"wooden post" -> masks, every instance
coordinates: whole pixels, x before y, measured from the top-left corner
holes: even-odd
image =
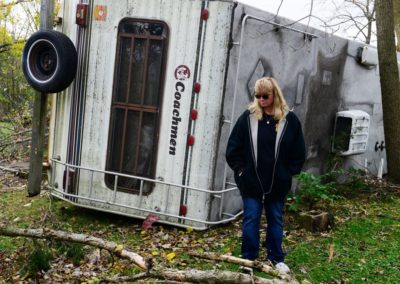
[[[28,183],[28,196],[34,196],[40,194],[42,175],[43,154],[45,142],[46,116],[47,112],[47,94],[38,92],[35,93],[32,122],[32,136],[30,156],[30,165]],[[40,19],[40,30],[52,29],[53,25],[54,9],[54,0],[41,0]]]

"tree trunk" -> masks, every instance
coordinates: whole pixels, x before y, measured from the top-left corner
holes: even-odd
[[[378,53],[382,99],[385,137],[388,172],[389,178],[395,182],[400,184],[400,172],[398,168],[400,164],[400,130],[399,126],[400,118],[400,90],[399,75],[397,63],[394,29],[393,4],[392,0],[377,0],[376,6]]]
[[[35,92],[32,122],[32,138],[30,158],[30,167],[28,185],[28,196],[31,197],[40,194],[42,177],[42,173],[43,153],[45,145],[45,138],[44,138],[46,126],[46,119],[48,100],[48,94]],[[40,15],[40,30],[50,30],[53,28],[54,10],[54,0],[41,0]]]

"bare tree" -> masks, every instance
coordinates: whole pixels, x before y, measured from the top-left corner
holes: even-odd
[[[400,145],[400,130],[398,126],[400,119],[399,113],[400,105],[400,85],[395,42],[394,27],[393,4],[393,0],[376,0],[377,22],[377,32],[379,65],[381,88],[383,111],[385,139],[387,147],[388,174],[391,179],[397,183],[400,183],[400,173],[398,166],[400,163],[400,148],[397,146]]]
[[[340,30],[350,33],[353,38],[369,44],[371,43],[375,35],[374,33],[375,29],[375,15],[376,9],[375,4],[375,0],[333,0],[329,3],[335,7],[335,11],[333,15],[326,20],[325,28],[329,28],[333,32]]]

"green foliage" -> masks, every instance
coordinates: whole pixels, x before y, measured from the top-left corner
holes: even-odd
[[[46,246],[43,242],[39,241],[33,240],[33,249],[31,253],[29,254],[24,267],[21,272],[26,275],[32,276],[41,271],[47,271],[50,267],[50,262],[53,258],[51,251],[48,246]]]
[[[0,252],[11,252],[17,248],[18,247],[12,239],[8,237],[0,237]]]
[[[293,198],[294,202],[290,205],[289,210],[296,211],[303,207],[307,210],[311,210],[318,202],[323,201],[329,203],[340,197],[333,193],[333,188],[334,182],[322,182],[328,176],[324,175],[318,176],[308,172],[302,172],[296,176],[299,183],[299,188]]]
[[[5,1],[0,1],[0,20],[5,24],[0,27],[0,120],[17,124],[13,127],[17,129],[23,121],[30,117],[31,109],[29,105],[33,98],[34,92],[25,79],[22,70],[22,65],[21,58],[26,39],[32,31],[30,30],[29,18],[23,17],[13,10],[18,5],[14,3],[8,4],[2,3]],[[30,10],[28,15],[31,17],[36,13]],[[35,1],[30,1],[29,5]],[[24,11],[28,14],[28,9]]]
[[[84,245],[79,243],[75,243],[59,242],[58,245],[58,251],[63,254],[65,254],[67,258],[71,260],[74,265],[79,265],[82,260],[83,260],[85,256]]]
[[[300,282],[307,280],[312,283],[397,283],[400,276],[400,256],[398,252],[400,248],[400,233],[398,219],[400,212],[400,201],[398,197],[394,200],[383,203],[367,204],[360,202],[368,215],[354,218],[337,226],[328,237],[318,238],[305,242],[303,236],[301,242],[297,243],[285,259]],[[328,255],[330,246],[332,250],[332,256]],[[345,206],[353,206],[349,203]]]

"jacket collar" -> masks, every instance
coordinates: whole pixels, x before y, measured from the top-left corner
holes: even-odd
[[[257,141],[258,133],[258,120],[256,117],[254,112],[249,114],[250,131],[251,135],[251,140],[253,148],[253,155],[256,166],[257,165],[257,161],[258,145]],[[289,112],[288,110],[287,112],[285,112],[283,117],[278,124],[277,133],[275,145],[275,158],[277,158],[276,156],[278,152],[279,145],[281,141],[281,136],[283,135],[285,127],[287,122],[287,118],[286,118]]]

